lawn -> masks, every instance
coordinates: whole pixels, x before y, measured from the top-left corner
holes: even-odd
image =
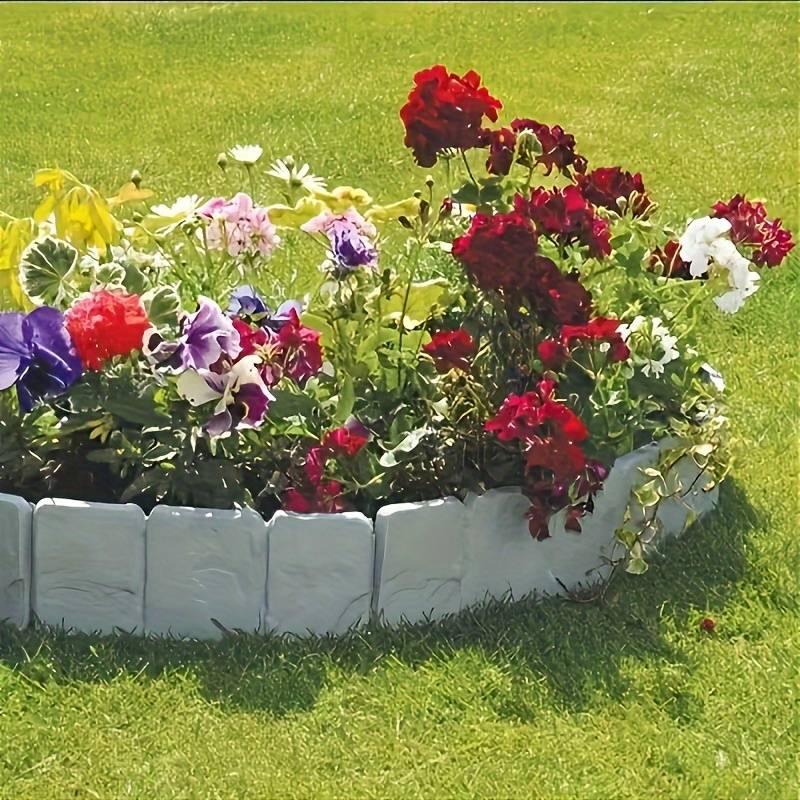
[[[440,624],[305,642],[233,638],[217,644],[66,637],[0,627],[0,798],[378,797],[795,798],[800,777],[800,604],[798,600],[798,343],[800,257],[766,277],[758,294],[732,319],[709,318],[703,344],[728,381],[738,460],[715,514],[673,545],[645,577],[625,577],[613,585],[603,605],[557,602],[486,608]],[[238,142],[261,142],[270,157],[294,152],[321,174],[366,188],[383,201],[415,188],[423,176],[404,149],[398,113],[416,69],[441,61],[457,70],[476,68],[512,116],[532,116],[571,130],[594,164],[616,163],[643,171],[648,188],[670,210],[681,215],[742,190],[761,198],[798,233],[800,83],[797,6],[787,4],[650,4],[84,5],[0,5],[0,210],[27,213],[35,197],[30,178],[36,168],[57,163],[112,193],[136,167],[161,198],[219,190],[224,178],[214,165],[216,153]],[[698,629],[704,615],[717,621],[714,634]]]

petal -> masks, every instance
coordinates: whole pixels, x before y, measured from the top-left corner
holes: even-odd
[[[29,354],[29,349],[24,343],[22,326],[24,315],[20,313],[11,312],[0,314],[0,390],[10,387],[17,379],[23,361]]]
[[[177,389],[180,395],[189,401],[192,406],[198,406],[218,399],[222,393],[211,387],[203,376],[195,370],[185,370],[178,378],[177,383]]]

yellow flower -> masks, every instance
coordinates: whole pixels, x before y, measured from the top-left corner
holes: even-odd
[[[30,218],[15,219],[0,212],[0,307],[33,308],[20,285],[18,268],[21,255],[26,246],[34,239],[36,232],[36,226],[34,220]]]
[[[68,241],[82,252],[93,246],[102,253],[106,252],[108,245],[118,242],[122,225],[110,212],[109,203],[93,188],[80,182],[74,175],[60,169],[46,169],[36,172],[35,186],[44,188],[49,192],[34,213],[34,219],[40,223],[54,215],[57,236]]]
[[[384,206],[375,205],[365,213],[365,217],[374,224],[383,224],[391,220],[395,220],[402,216],[409,218],[413,218],[419,215],[421,200],[415,197],[412,197]]]
[[[329,191],[322,189],[313,191],[313,197],[322,201],[334,213],[339,213],[350,208],[362,209],[372,204],[372,198],[365,190],[348,186],[341,186]]]
[[[303,224],[326,210],[327,206],[322,200],[310,197],[302,197],[293,207],[281,204],[272,205],[267,207],[267,212],[271,223],[281,228],[298,228]]]

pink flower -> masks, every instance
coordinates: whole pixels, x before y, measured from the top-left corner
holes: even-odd
[[[229,201],[219,197],[210,200],[198,210],[198,215],[208,221],[206,237],[207,245],[210,250],[224,250],[233,258],[243,255],[268,257],[280,242],[275,227],[271,224],[266,208],[254,206],[252,199],[246,194],[239,193]]]

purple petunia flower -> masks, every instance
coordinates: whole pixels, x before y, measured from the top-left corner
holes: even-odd
[[[261,377],[259,369],[260,357],[251,355],[245,357],[222,372],[187,370],[179,376],[177,384],[178,392],[194,406],[200,406],[216,400],[214,412],[204,426],[204,430],[212,437],[224,436],[237,429],[260,427],[265,417],[269,404],[274,398]]]
[[[231,294],[227,314],[233,316],[245,318],[269,314],[269,309],[265,302],[252,285],[242,285],[235,289]]]
[[[323,267],[348,272],[361,268],[374,269],[377,265],[378,254],[373,242],[378,233],[372,224],[353,209],[348,209],[340,214],[325,211],[300,227],[307,233],[322,233],[327,237],[330,244],[329,259]]]
[[[54,398],[61,394],[79,379],[82,374],[82,363],[64,326],[64,317],[56,308],[42,307],[36,309],[26,316],[21,313],[13,312],[0,314],[0,390],[16,385],[20,406],[24,412],[30,412],[37,402]]]
[[[184,320],[183,331],[179,344],[180,362],[183,369],[210,369],[223,355],[234,360],[241,352],[240,336],[229,319],[215,302],[201,296],[198,299],[198,310]]]

